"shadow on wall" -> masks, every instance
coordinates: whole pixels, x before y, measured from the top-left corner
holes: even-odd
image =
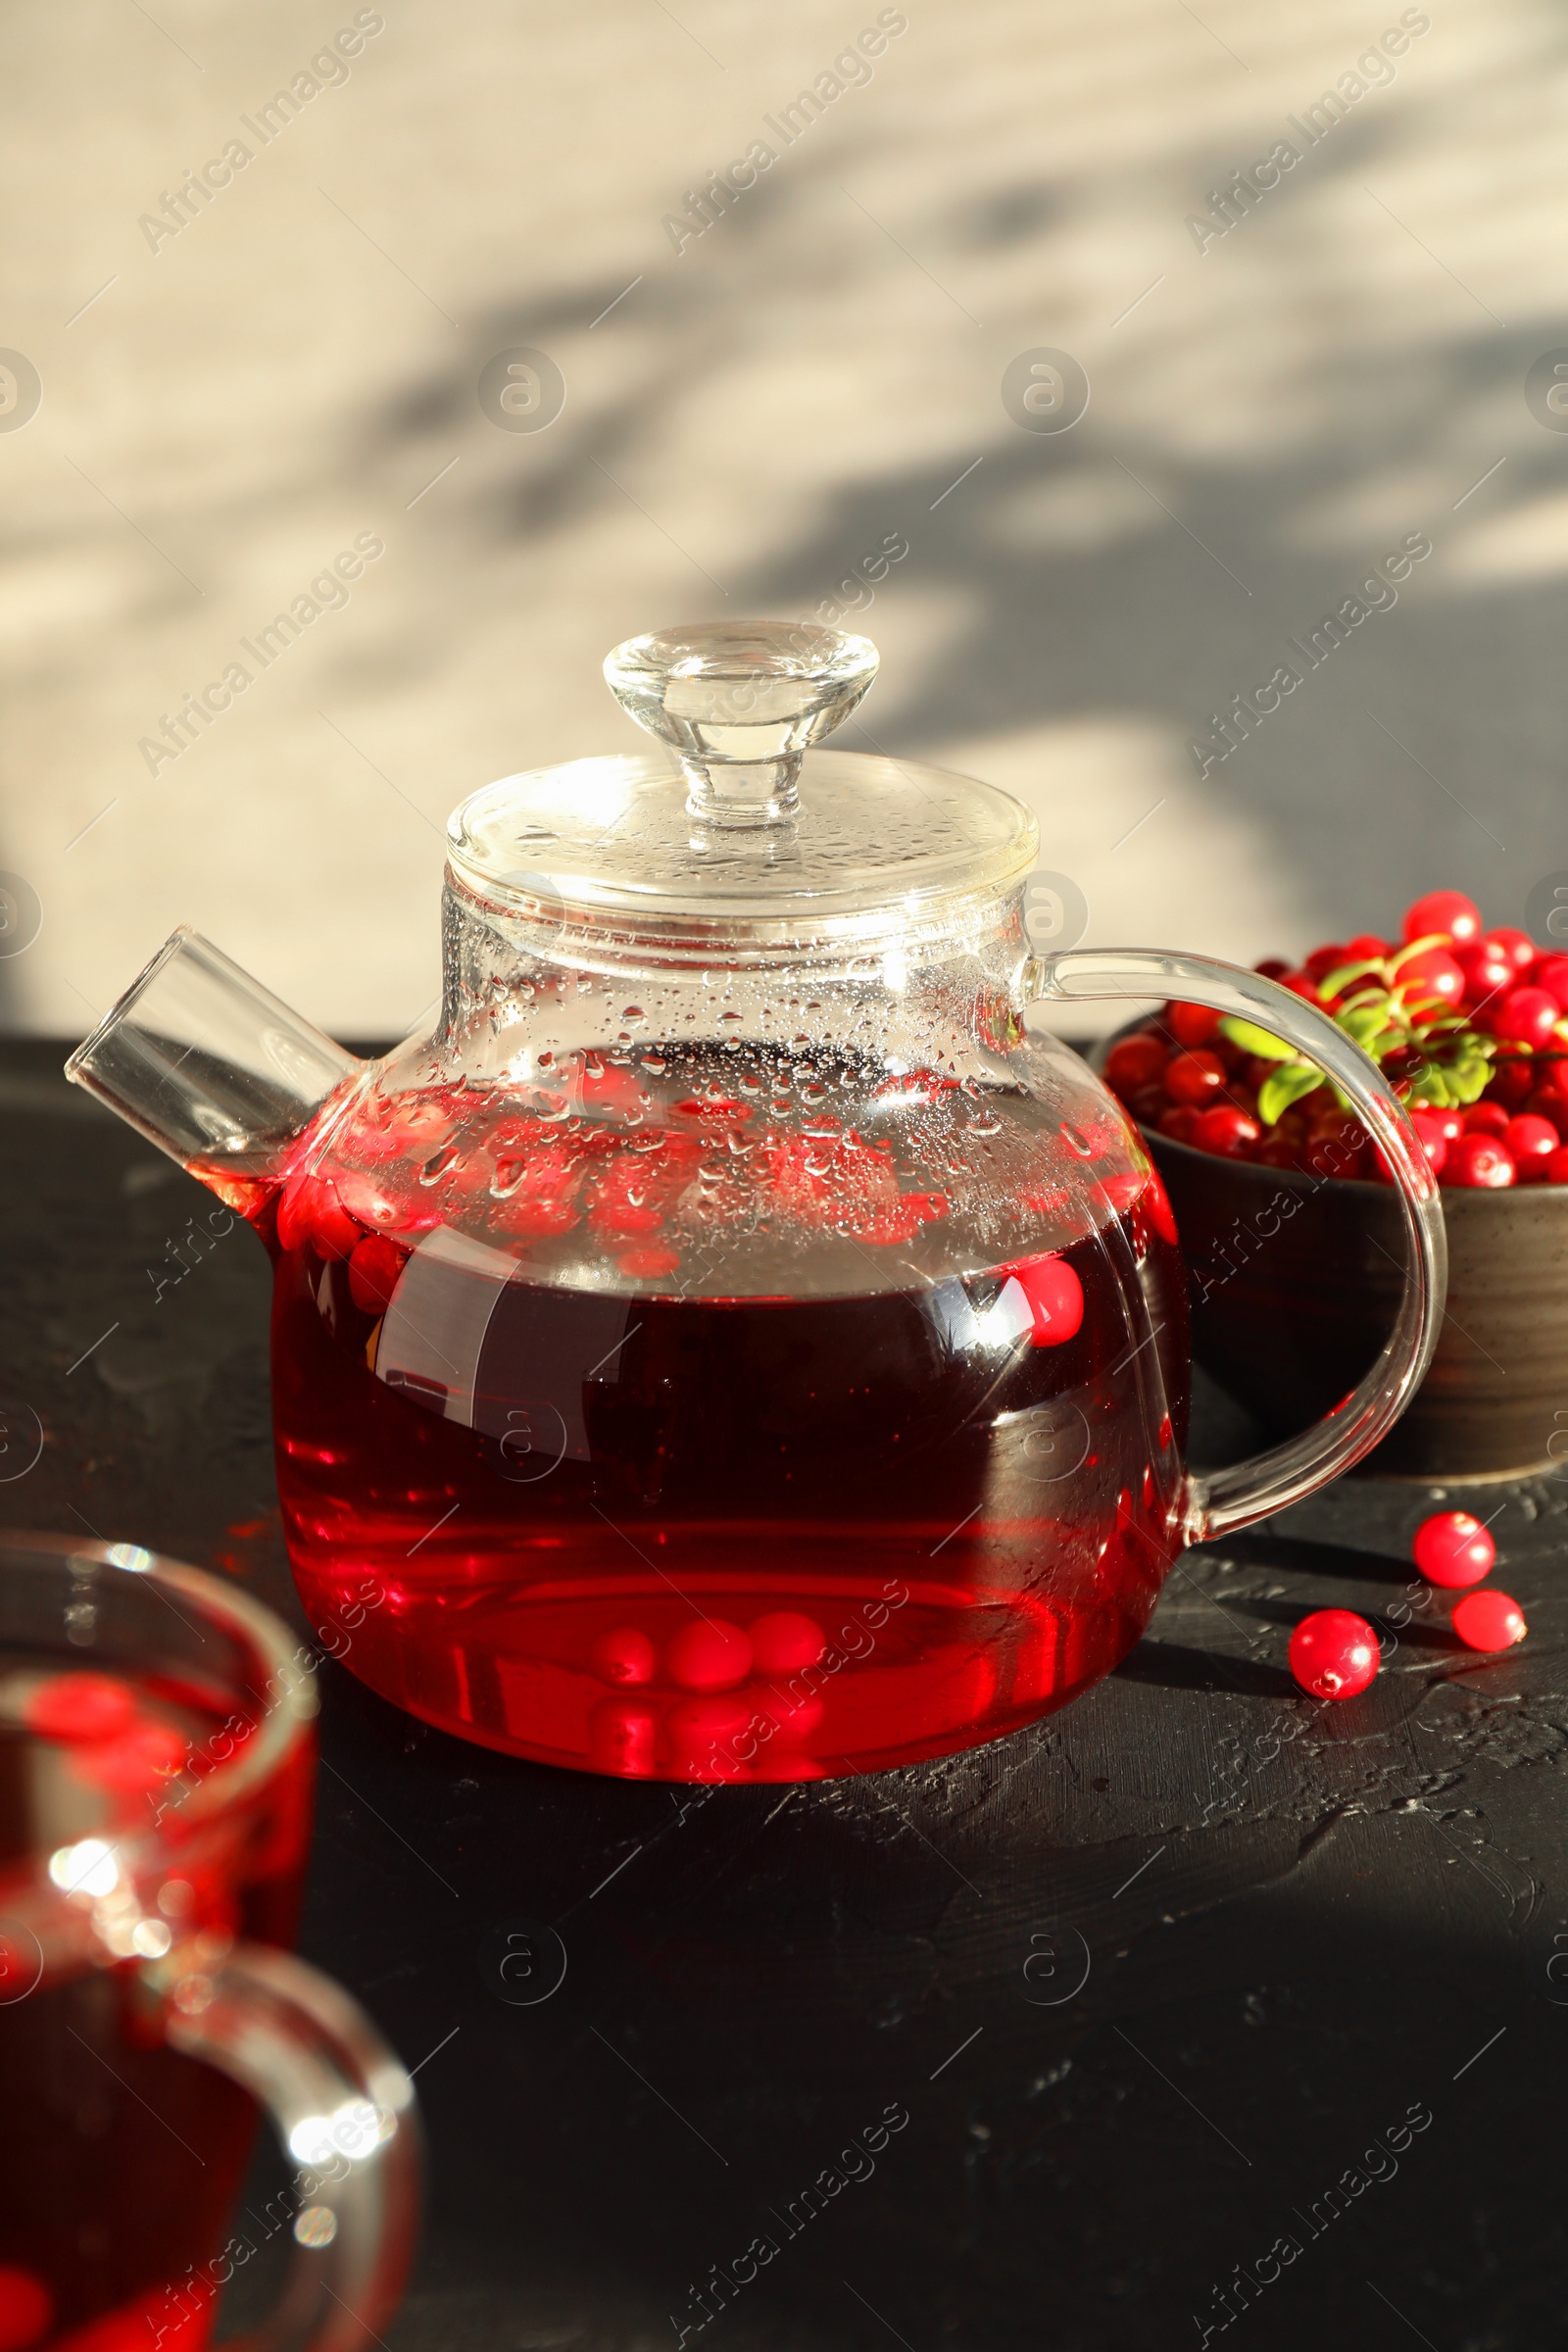
[[[729,578],[730,611],[834,614],[875,633],[878,597],[946,590],[960,620],[889,721],[903,749],[1112,713],[1158,723],[1220,811],[1262,823],[1280,860],[1312,895],[1374,928],[1416,887],[1467,880],[1495,919],[1520,920],[1532,881],[1561,860],[1557,734],[1544,692],[1568,612],[1568,581],[1530,575],[1531,511],[1568,490],[1568,442],[1528,424],[1521,385],[1548,331],[1480,327],[1382,354],[1308,359],[1291,396],[1304,423],[1287,445],[1198,460],[1146,433],[1107,430],[1094,408],[1071,434],[1038,435],[1014,427],[996,399],[993,434],[956,489],[954,453],[846,484],[792,544]],[[694,375],[733,361],[736,321],[710,278],[666,276],[639,291],[639,363],[611,403],[589,416],[568,408],[519,485],[470,498],[465,528],[548,545],[625,495],[620,486]],[[447,447],[472,412],[470,383],[495,350],[585,329],[620,290],[605,278],[549,303],[496,311],[473,337],[467,368],[406,393],[383,415],[379,455],[412,441]],[[972,244],[1031,234],[1052,208],[1040,186],[1020,182],[949,223],[949,236]],[[807,171],[791,190],[762,188],[723,225],[732,269],[760,259]],[[1466,512],[1464,495],[1490,460],[1499,388],[1518,404],[1507,467]],[[1501,545],[1511,518],[1524,556],[1512,565],[1460,561],[1479,524]],[[1327,172],[1357,176],[1380,139],[1351,124]],[[904,543],[880,587],[853,576],[860,558]],[[1260,718],[1254,697],[1283,663],[1298,682]],[[1320,527],[1374,494],[1387,523]],[[399,650],[411,668],[434,668],[442,649],[427,636]],[[1425,546],[1421,555],[1377,577],[1384,559]],[[1418,483],[1391,510],[1390,483]],[[1276,236],[1299,235],[1282,207]],[[1214,722],[1231,711],[1232,746]],[[463,626],[461,583],[450,618]]]

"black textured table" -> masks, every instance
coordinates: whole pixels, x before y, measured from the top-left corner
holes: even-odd
[[[1171,1577],[1149,1636],[1117,1674],[1064,1714],[965,1757],[898,1774],[796,1788],[674,1788],[557,1773],[458,1743],[396,1713],[334,1666],[323,1669],[323,1774],[303,1950],[356,1992],[419,2077],[433,2174],[426,2235],[392,2352],[678,2347],[1147,2352],[1212,2341],[1275,2352],[1427,2344],[1439,2352],[1544,2352],[1568,2339],[1564,2162],[1551,2112],[1568,2074],[1568,1674],[1563,1660],[1565,1479],[1453,1493],[1493,1518],[1502,1582],[1526,1606],[1528,1644],[1494,1663],[1460,1650],[1438,1610],[1408,1610],[1408,1537],[1435,1491],[1355,1480],[1243,1539],[1190,1555]],[[41,1458],[0,1486],[4,1523],[136,1541],[235,1578],[296,1621],[271,1481],[267,1387],[268,1264],[243,1227],[200,1253],[187,1244],[209,1205],[201,1189],[58,1079],[59,1050],[0,1047],[6,1400],[42,1423]],[[1289,1628],[1305,1609],[1337,1601],[1381,1618],[1396,1645],[1370,1693],[1335,1709],[1300,1699],[1283,1670]],[[1245,1449],[1251,1434],[1200,1397],[1198,1449],[1211,1461]]]

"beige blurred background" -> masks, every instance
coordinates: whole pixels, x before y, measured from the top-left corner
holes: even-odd
[[[629,632],[682,618],[811,612],[891,535],[908,547],[857,615],[884,656],[864,724],[878,745],[982,772],[1028,798],[1043,819],[1043,865],[1079,883],[1095,940],[1180,944],[1246,958],[1390,922],[1414,891],[1452,881],[1514,922],[1541,874],[1568,864],[1559,685],[1568,554],[1568,439],[1526,407],[1526,370],[1568,336],[1561,273],[1568,23],[1543,0],[908,0],[906,30],[789,145],[764,126],[880,16],[869,0],[597,0],[580,8],[388,0],[348,70],[264,145],[241,125],[364,13],[329,0],[242,8],[212,0],[18,0],[0,36],[10,223],[0,342],[37,369],[42,403],[24,424],[24,373],[0,411],[3,533],[0,864],[37,894],[38,937],[0,962],[0,1023],[79,1035],[176,920],[190,919],[321,1023],[349,1036],[399,1032],[433,994],[444,816],[496,774],[633,740],[599,678],[604,651]],[[1189,746],[1409,533],[1434,552],[1229,758],[1202,774]],[[1232,231],[1200,249],[1187,220],[1405,16],[1431,24]],[[151,773],[141,746],[363,533],[385,552],[189,745]],[[1069,432],[1022,430],[1001,397],[1009,362],[1049,346],[1088,371],[1090,408]],[[567,395],[548,430],[500,430],[475,390],[493,356],[523,345],[549,354]],[[677,252],[664,217],[758,137],[785,150],[739,204]],[[238,135],[254,158],[175,234],[150,239],[140,218]]]

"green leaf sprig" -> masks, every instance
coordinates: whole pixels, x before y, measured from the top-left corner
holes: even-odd
[[[1450,945],[1441,933],[1416,940],[1389,957],[1351,961],[1326,974],[1318,985],[1320,999],[1342,999],[1329,1017],[1380,1067],[1392,1059],[1409,1059],[1396,1082],[1407,1105],[1424,1104],[1443,1109],[1478,1101],[1489,1080],[1497,1041],[1471,1028],[1465,1018],[1423,992],[1420,977],[1401,977],[1401,970],[1416,955]],[[1296,1048],[1250,1021],[1227,1015],[1220,1022],[1221,1033],[1246,1053],[1276,1065],[1258,1091],[1258,1115],[1266,1125],[1275,1126],[1285,1111],[1329,1082],[1324,1073]],[[1331,1089],[1344,1111],[1353,1107],[1336,1085]]]

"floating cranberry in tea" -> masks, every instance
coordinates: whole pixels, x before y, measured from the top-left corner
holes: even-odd
[[[1495,1544],[1487,1527],[1467,1511],[1455,1510],[1431,1515],[1419,1525],[1412,1541],[1413,1561],[1430,1583],[1447,1589],[1463,1588],[1482,1581],[1495,1562]]]
[[[1085,1302],[1082,1280],[1070,1262],[1056,1254],[1016,1260],[1000,1270],[1018,1285],[1032,1316],[1031,1344],[1036,1347],[1058,1347],[1076,1336],[1084,1320]]]
[[[744,1681],[753,1663],[752,1643],[740,1627],[720,1619],[702,1618],[682,1628],[665,1645],[663,1662],[668,1677],[679,1689],[706,1693],[727,1690]]]
[[[816,1665],[826,1651],[827,1640],[818,1621],[801,1611],[771,1611],[756,1619],[748,1629],[756,1667],[762,1675],[787,1675]]]
[[[1373,1628],[1360,1616],[1346,1609],[1332,1608],[1311,1613],[1298,1624],[1289,1642],[1289,1659],[1292,1675],[1303,1690],[1318,1699],[1344,1700],[1361,1693],[1375,1678],[1380,1662],[1379,1642]]]
[[[1453,1607],[1451,1621],[1455,1633],[1465,1645],[1481,1652],[1498,1652],[1524,1640],[1528,1629],[1521,1607],[1512,1597],[1494,1588],[1469,1593]]]
[[[635,1627],[620,1626],[612,1628],[595,1639],[590,1653],[590,1661],[596,1674],[605,1682],[623,1687],[638,1687],[652,1682],[658,1663],[658,1647],[647,1634]]]
[[[24,1720],[28,1730],[43,1738],[68,1741],[103,1741],[126,1730],[135,1722],[137,1701],[132,1688],[119,1678],[88,1672],[54,1675],[35,1689],[24,1707]]]

